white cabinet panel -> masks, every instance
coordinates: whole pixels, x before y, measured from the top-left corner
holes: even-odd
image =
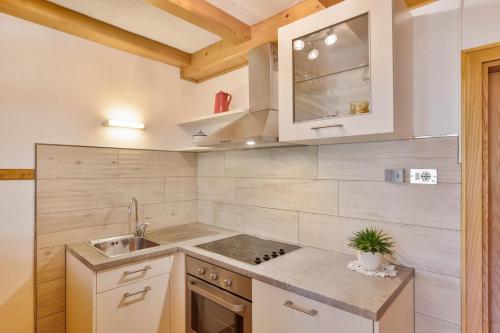
[[[412,19],[404,0],[346,0],[336,5],[280,28],[278,32],[279,46],[279,125],[280,141],[308,144],[386,140],[411,137],[412,131],[412,44]],[[327,38],[336,36],[333,44],[327,43]],[[365,103],[365,107],[355,108],[361,102]],[[317,52],[311,59],[311,52]]]
[[[303,333],[307,332],[322,333],[373,333],[373,321],[335,308],[255,280],[253,280],[252,285],[252,304],[253,317],[252,321],[253,331],[259,333],[274,333],[278,332],[295,333]],[[290,307],[285,305],[285,302],[292,302],[291,306],[294,306],[307,312],[314,310],[316,314],[312,315]]]
[[[121,333],[125,332],[156,333],[170,333],[170,318],[168,306],[168,290],[169,274],[163,274],[158,276],[98,294],[96,303],[97,311],[97,333]]]

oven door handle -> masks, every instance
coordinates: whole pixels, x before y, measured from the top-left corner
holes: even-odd
[[[236,313],[242,313],[245,309],[245,304],[235,304],[219,296],[212,293],[204,288],[200,285],[194,284],[196,283],[192,281],[188,284],[188,288],[193,292],[202,296],[211,301],[212,301],[229,310]]]

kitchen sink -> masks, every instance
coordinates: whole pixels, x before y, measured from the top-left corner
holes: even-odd
[[[113,257],[118,256],[123,254],[132,253],[154,247],[161,245],[157,243],[144,238],[133,235],[125,235],[127,236],[122,236],[103,239],[93,240],[88,243],[103,254],[108,257]]]

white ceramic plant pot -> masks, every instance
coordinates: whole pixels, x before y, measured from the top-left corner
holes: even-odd
[[[382,256],[378,253],[373,254],[370,252],[364,252],[358,251],[357,257],[359,262],[364,269],[374,271],[380,268],[381,264]]]

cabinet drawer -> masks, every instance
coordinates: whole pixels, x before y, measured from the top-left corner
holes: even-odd
[[[373,333],[373,321],[335,308],[261,282],[253,280],[252,284],[253,318],[252,324],[254,332],[265,333],[283,332],[292,333],[302,333],[306,332],[325,333]]]
[[[98,293],[133,283],[161,274],[170,272],[170,256],[156,258],[121,266],[106,270],[98,271],[97,274],[97,291]]]
[[[160,332],[165,333],[170,333],[170,318],[168,306],[168,286],[169,274],[162,274],[157,276],[98,294],[96,303],[97,333],[120,333],[129,332],[156,333]]]

